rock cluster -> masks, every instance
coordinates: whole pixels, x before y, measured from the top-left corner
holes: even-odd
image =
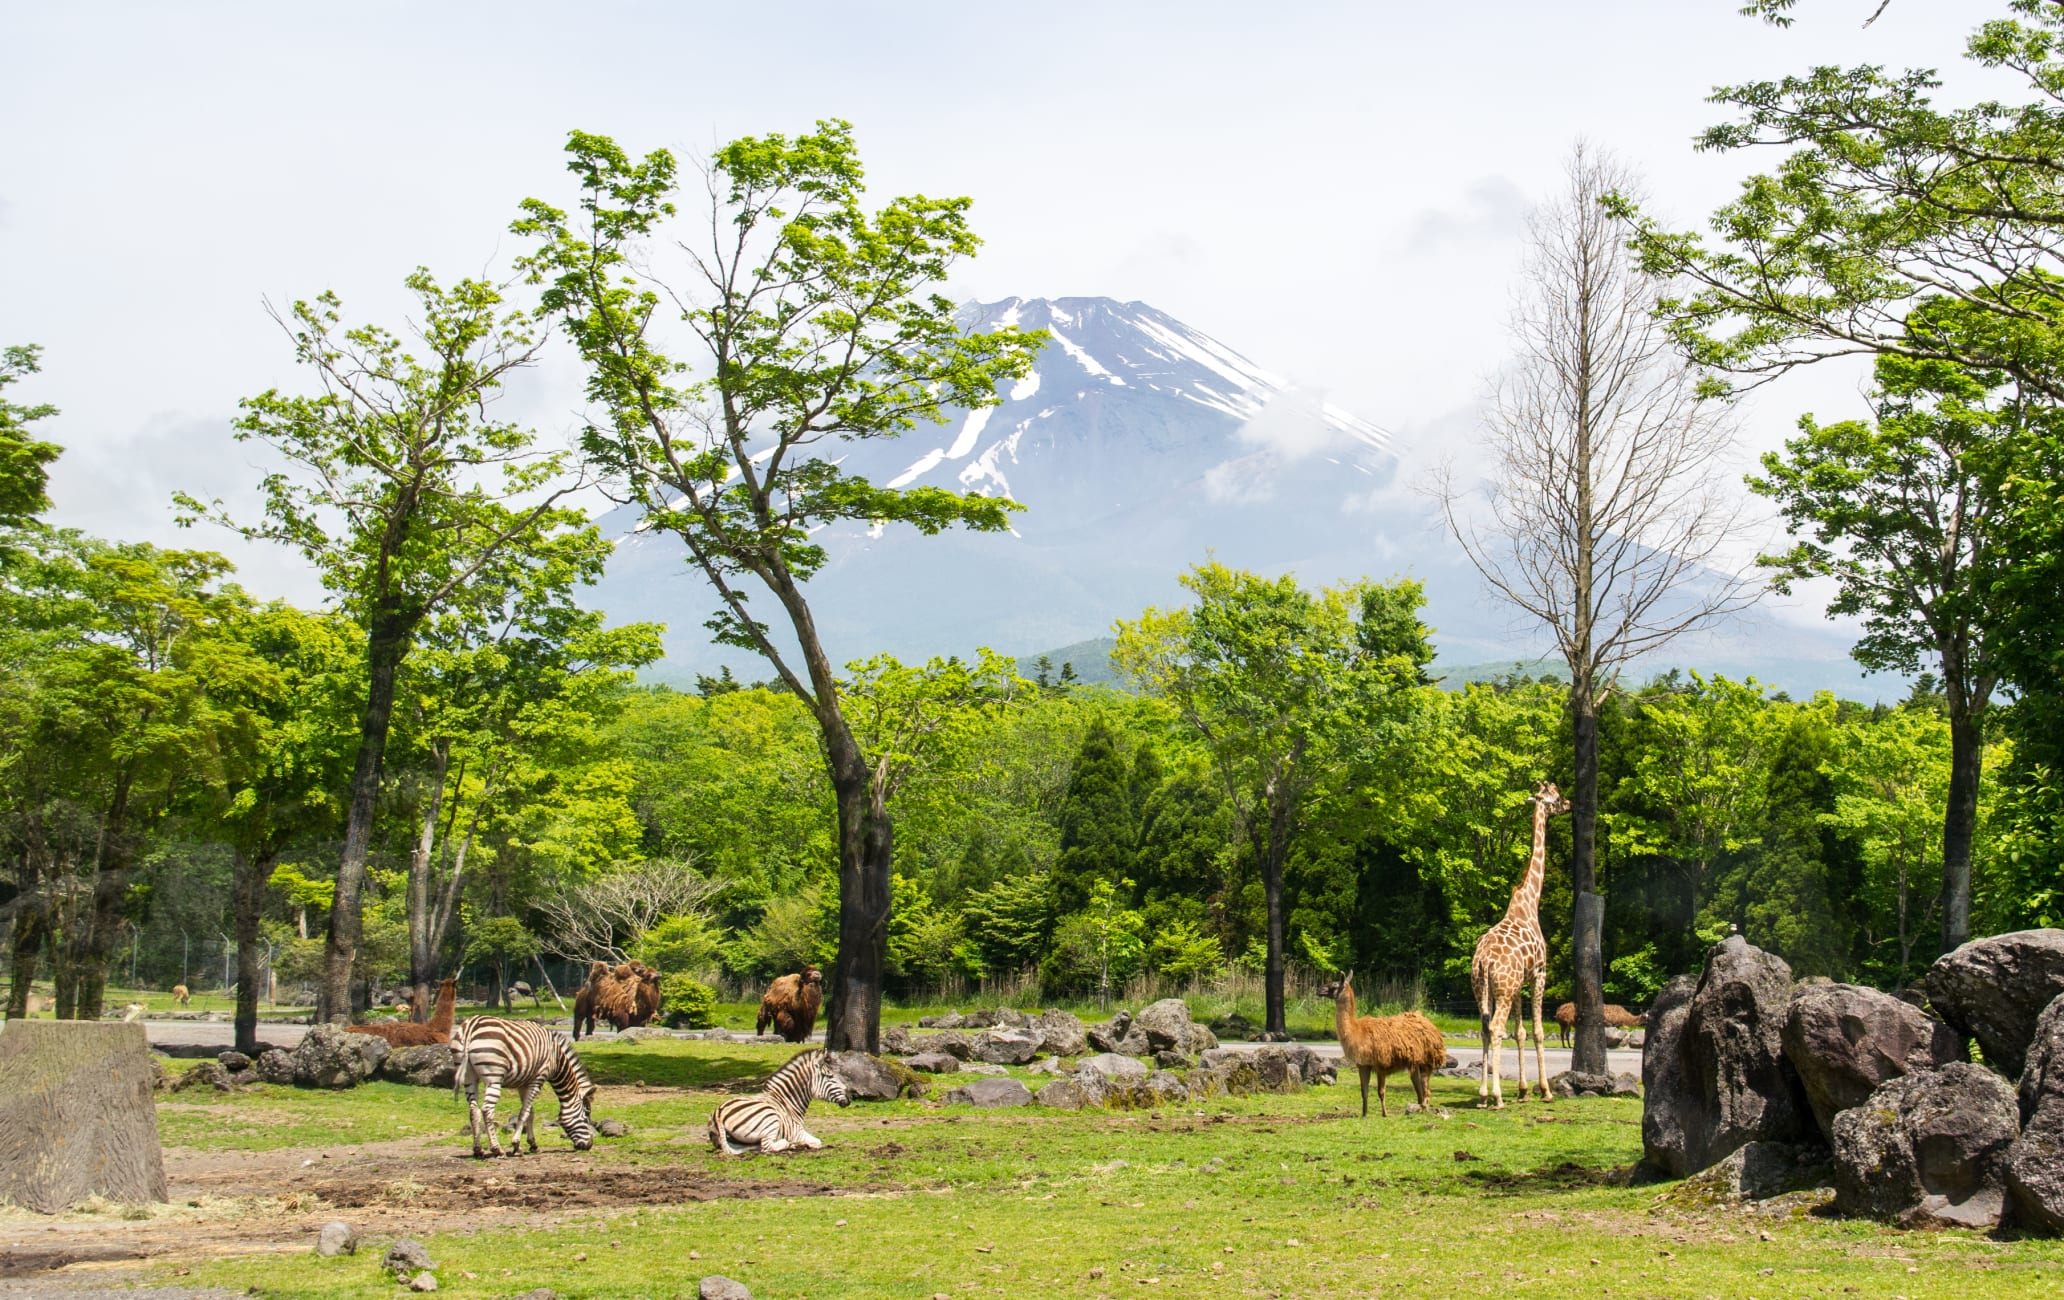
[[[349,1034],[333,1023],[315,1024],[292,1051],[287,1054],[293,1082],[301,1086],[335,1089],[350,1088],[374,1076],[391,1051],[384,1039],[368,1034]]]
[[[377,1074],[379,1078],[394,1082],[447,1089],[453,1088],[457,1066],[457,1053],[448,1043],[404,1047],[392,1050],[378,1065]]]
[[[1835,1211],[1911,1227],[2013,1228],[2064,1234],[2064,930],[2038,930],[1978,939],[1939,959],[1923,981],[1924,999],[1815,979],[1793,984],[1785,963],[1733,936],[1713,950],[1700,977],[1673,980],[1651,1007],[1644,1061],[1643,1177],[1690,1177],[1684,1190],[1753,1199],[1832,1182]],[[1959,1032],[1976,1040],[1985,1064],[1966,1063]]]

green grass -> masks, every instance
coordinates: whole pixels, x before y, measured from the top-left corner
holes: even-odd
[[[578,1299],[693,1296],[699,1276],[720,1272],[746,1283],[757,1297],[1112,1296],[1152,1288],[1197,1296],[1444,1296],[1521,1287],[1536,1295],[1688,1296],[2050,1296],[2064,1280],[2064,1242],[1993,1241],[1961,1233],[1906,1233],[1781,1209],[1773,1213],[1678,1203],[1665,1188],[1619,1187],[1614,1174],[1639,1155],[1639,1102],[1611,1098],[1475,1112],[1470,1084],[1437,1079],[1436,1099],[1451,1117],[1422,1116],[1358,1119],[1353,1084],[1130,1114],[966,1110],[910,1101],[812,1109],[811,1126],[828,1144],[823,1152],[722,1162],[702,1144],[702,1125],[727,1088],[750,1086],[794,1049],[676,1042],[582,1048],[592,1071],[605,1082],[597,1113],[630,1120],[632,1136],[598,1145],[589,1165],[787,1182],[796,1195],[538,1216],[520,1228],[429,1234],[442,1294],[494,1298],[541,1286]],[[373,1084],[341,1095],[270,1088],[196,1102],[186,1093],[160,1103],[166,1142],[209,1149],[330,1145],[369,1136],[445,1133],[438,1146],[458,1146],[462,1110],[442,1091]],[[282,1296],[393,1298],[397,1290],[377,1269],[382,1239],[353,1257],[267,1256],[202,1262],[185,1281]],[[686,1082],[679,1093],[611,1097],[612,1084]],[[549,1149],[565,1147],[541,1102],[540,1137]],[[502,1177],[543,1177],[547,1167],[506,1162]],[[933,1079],[935,1094],[960,1077]]]

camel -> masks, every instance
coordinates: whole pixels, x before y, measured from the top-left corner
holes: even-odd
[[[771,1023],[779,1036],[790,1042],[804,1042],[813,1030],[823,997],[823,976],[817,967],[806,963],[799,973],[781,976],[774,981],[763,996],[755,1032],[764,1034]]]

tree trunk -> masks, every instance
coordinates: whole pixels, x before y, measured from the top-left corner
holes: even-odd
[[[257,1022],[264,954],[259,935],[265,890],[276,856],[270,849],[248,854],[236,852],[233,891],[234,923],[236,946],[236,1002],[234,1030],[235,1049],[255,1057],[258,1051]]]
[[[441,737],[433,747],[431,777],[421,830],[409,867],[407,924],[409,933],[411,968],[411,1001],[419,1023],[428,1018],[436,977],[436,932],[431,901],[431,866],[452,741]]]
[[[1963,692],[1953,689],[1949,692],[1951,745],[1951,768],[1943,828],[1942,929],[1942,951],[1947,954],[1970,939],[1971,884],[1971,858],[1982,766],[1982,731]]]
[[[49,932],[48,905],[31,865],[24,862],[12,927],[10,959],[10,988],[5,1013],[8,1020],[19,1020],[27,1014],[27,1003]]]
[[[1274,1040],[1287,1040],[1285,988],[1285,926],[1283,891],[1284,862],[1289,838],[1290,798],[1277,784],[1267,794],[1269,820],[1262,866],[1266,908],[1266,949],[1264,979],[1265,1015],[1264,1036]]]
[[[841,719],[837,729],[845,735],[831,739],[828,754],[839,819],[840,883],[839,946],[833,969],[826,1026],[826,1050],[877,1052],[891,897],[892,823],[869,769]]]
[[[1571,875],[1573,888],[1572,952],[1575,1011],[1575,1031],[1571,1070],[1581,1073],[1608,1074],[1603,1010],[1602,899],[1596,891],[1596,833],[1599,793],[1598,721],[1595,698],[1587,678],[1573,684],[1571,698],[1574,738]]]
[[[361,727],[361,738],[351,781],[344,844],[328,926],[324,967],[317,998],[316,1021],[349,1021],[356,959],[362,936],[362,890],[369,853],[380,776],[400,667],[408,649],[406,634],[400,627],[384,627],[377,620],[367,648],[368,694]],[[399,622],[390,615],[387,623]]]
[[[168,1196],[152,1092],[152,1069],[143,1025],[16,1021],[0,1029],[0,1075],[8,1084],[0,1093],[0,1200],[45,1214],[59,1213],[95,1196],[128,1206],[165,1201]]]

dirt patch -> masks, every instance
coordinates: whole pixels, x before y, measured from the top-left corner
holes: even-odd
[[[525,1209],[549,1211],[693,1203],[725,1199],[820,1196],[834,1194],[832,1185],[783,1179],[745,1179],[712,1174],[692,1168],[654,1164],[630,1168],[567,1167],[572,1163],[541,1156],[523,1158],[518,1172],[499,1162],[484,1169],[433,1175],[379,1173],[313,1180],[305,1186],[327,1205],[344,1208],[405,1207],[412,1211]]]
[[[1588,1166],[1566,1161],[1556,1165],[1517,1173],[1501,1171],[1466,1171],[1463,1176],[1471,1185],[1495,1194],[1510,1195],[1571,1190],[1590,1187],[1624,1185],[1625,1169]],[[1465,1154],[1457,1151],[1455,1159],[1462,1160]],[[1469,1156],[1472,1161],[1481,1157]]]

